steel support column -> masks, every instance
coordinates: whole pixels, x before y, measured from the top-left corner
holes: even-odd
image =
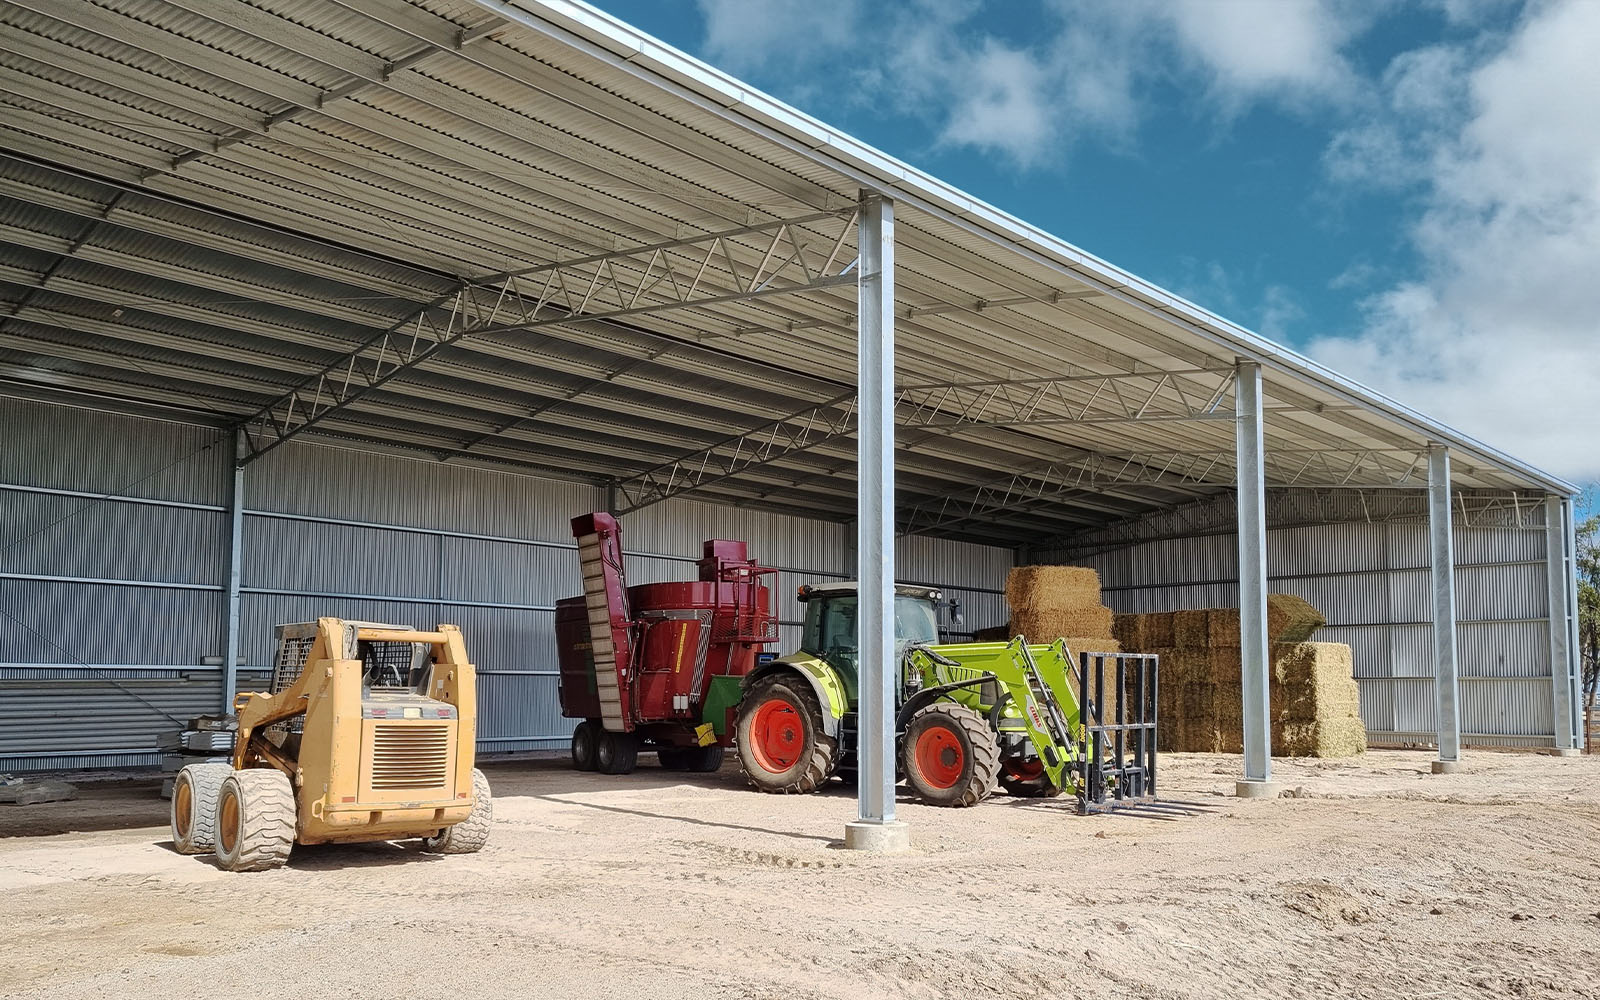
[[[1567,546],[1567,505],[1563,498],[1552,496],[1545,501],[1545,526],[1548,591],[1550,658],[1555,746],[1559,749],[1576,749],[1576,727],[1574,723],[1570,657],[1570,611],[1568,592],[1568,581],[1572,567]]]
[[[1574,497],[1566,497],[1562,504],[1565,533],[1565,557],[1567,561],[1565,580],[1567,593],[1568,667],[1572,692],[1569,701],[1574,737],[1573,747],[1581,750],[1585,747],[1586,735],[1583,720],[1583,673],[1581,665],[1581,648],[1579,638],[1579,611],[1577,581],[1576,510]]]
[[[232,715],[237,683],[237,673],[240,643],[240,601],[242,570],[242,530],[244,502],[244,466],[236,462],[233,466],[229,499],[229,554],[224,651],[221,678],[221,714]],[[242,432],[236,432],[235,455],[240,455]]]
[[[1236,370],[1236,470],[1238,521],[1238,544],[1244,761],[1244,781],[1262,783],[1270,781],[1270,728],[1268,674],[1270,661],[1266,615],[1266,541],[1262,383],[1260,365],[1241,362]]]
[[[1448,770],[1460,760],[1460,720],[1452,525],[1450,455],[1447,447],[1436,444],[1430,446],[1428,454],[1428,482],[1430,553],[1434,651],[1435,703],[1439,758],[1435,770]]]
[[[894,238],[892,201],[863,191],[858,228],[858,391],[859,395],[857,547],[859,602],[858,823],[847,829],[847,844],[872,848],[903,846],[879,829],[894,824],[896,671],[893,631],[894,561]]]

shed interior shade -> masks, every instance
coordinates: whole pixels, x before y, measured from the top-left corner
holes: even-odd
[[[1571,486],[1370,392],[869,148],[584,5],[423,0],[0,0],[0,379],[31,390],[210,413],[221,426],[253,421],[261,446],[300,434],[618,485],[630,505],[679,494],[840,519],[854,513],[855,206],[864,188],[896,199],[897,497],[904,529],[1003,543],[1067,535],[1229,490],[1233,475],[1232,366],[1242,358],[1263,363],[1269,487],[1422,487],[1429,441],[1451,445],[1457,490],[1573,493]]]

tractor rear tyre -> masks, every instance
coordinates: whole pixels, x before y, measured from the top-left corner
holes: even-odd
[[[1011,796],[1021,798],[1055,798],[1064,790],[1050,781],[1042,763],[1036,758],[1012,758],[1002,762],[998,778],[1000,786]]]
[[[171,831],[175,850],[180,854],[195,855],[214,851],[218,797],[223,783],[233,770],[228,763],[198,763],[184,766],[175,778],[171,806]]]
[[[831,775],[836,765],[838,742],[823,731],[821,706],[813,690],[804,682],[781,678],[765,683],[746,693],[740,704],[736,727],[738,759],[748,781],[760,791],[775,793],[805,793],[814,791]]]
[[[492,827],[493,811],[491,790],[486,776],[474,767],[472,774],[474,804],[467,818],[461,822],[442,830],[435,835],[424,839],[423,848],[427,853],[442,854],[463,854],[476,853],[486,844]]]
[[[218,799],[216,824],[215,855],[220,868],[236,872],[268,870],[282,866],[289,857],[296,833],[296,803],[293,788],[287,775],[273,768],[256,768],[232,772],[222,783]]]
[[[600,725],[592,720],[582,720],[575,728],[572,734],[570,749],[573,766],[580,771],[593,771],[597,769],[598,736],[600,731]]]
[[[602,773],[616,775],[631,773],[636,768],[638,749],[638,739],[634,734],[602,730],[599,734],[596,753],[597,769]]]
[[[945,701],[932,704],[914,714],[907,726],[902,748],[902,763],[908,782],[921,799],[930,804],[955,807],[971,806],[987,797],[994,788],[999,766],[999,747],[994,733],[984,716],[970,707],[954,702]]]

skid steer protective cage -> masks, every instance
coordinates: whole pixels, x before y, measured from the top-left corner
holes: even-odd
[[[1122,804],[1153,802],[1157,789],[1157,751],[1156,740],[1159,658],[1152,654],[1117,654],[1084,652],[1079,654],[1079,702],[1083,723],[1080,733],[1080,767],[1082,771],[1077,792],[1079,814],[1110,809]],[[1106,692],[1121,692],[1107,704]]]

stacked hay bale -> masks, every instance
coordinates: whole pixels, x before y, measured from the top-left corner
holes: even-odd
[[[1170,752],[1242,752],[1242,708],[1240,623],[1238,609],[1197,609],[1174,612],[1119,616],[1115,627],[1124,649],[1161,655],[1158,748]],[[1308,641],[1326,620],[1313,606],[1296,596],[1275,594],[1268,597],[1268,634],[1273,661],[1269,690],[1274,755],[1344,757],[1362,752],[1367,744],[1348,645]]]
[[[1088,567],[1039,565],[1016,567],[1009,572],[1005,589],[1006,598],[1011,610],[1010,634],[1025,636],[1030,643],[1050,643],[1063,638],[1073,652],[1118,652],[1122,649],[1113,636],[1113,612],[1101,602],[1100,580],[1096,571]]]

